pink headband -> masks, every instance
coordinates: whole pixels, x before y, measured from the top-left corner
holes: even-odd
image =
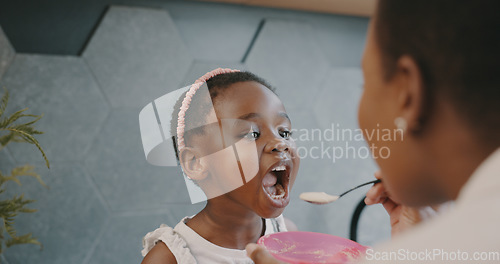
[[[227,73],[235,72],[239,72],[239,70],[233,70],[228,68],[224,69],[218,68],[209,72],[204,75],[195,81],[196,82],[192,85],[184,98],[178,114],[177,130],[177,134],[178,152],[185,147],[184,138],[183,136],[185,131],[185,115],[188,108],[191,102],[192,98],[196,92],[201,86],[204,83],[214,76]]]

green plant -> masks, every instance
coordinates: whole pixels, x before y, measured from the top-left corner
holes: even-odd
[[[9,98],[9,93],[5,88],[5,92],[0,101],[0,150],[8,144],[12,142],[23,142],[35,145],[41,153],[45,162],[47,167],[50,168],[49,162],[43,150],[34,135],[43,134],[32,126],[41,119],[42,115],[37,115],[25,114],[26,108],[18,111],[9,116],[3,117]],[[19,213],[32,213],[37,210],[27,208],[27,205],[34,202],[34,200],[25,199],[22,194],[0,200],[0,217],[2,221],[0,224],[0,254],[2,254],[4,246],[8,247],[19,244],[35,244],[41,246],[41,243],[29,233],[22,235],[18,235],[14,227],[14,222]],[[34,167],[30,165],[24,165],[13,169],[8,175],[0,171],[0,194],[5,193],[5,183],[12,181],[20,185],[19,177],[24,176],[30,176],[35,178],[44,186],[46,186],[39,175],[34,171]],[[30,119],[26,122],[20,122],[22,118],[23,120]]]

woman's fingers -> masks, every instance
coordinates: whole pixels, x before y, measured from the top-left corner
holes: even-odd
[[[379,203],[381,203],[386,200],[387,196],[387,194],[384,186],[383,183],[378,183],[374,185],[373,185],[371,189],[367,192],[365,200],[366,205],[371,205]],[[376,179],[382,179],[382,173],[380,170],[376,172],[375,171],[374,175]]]
[[[382,183],[377,183],[369,189],[366,195],[365,203],[368,205],[377,204],[375,203],[380,203],[386,199],[387,195],[385,189],[385,188]]]
[[[400,205],[395,203],[395,202],[390,199],[391,198],[386,197],[384,201],[381,202],[384,208],[388,213],[391,216]]]
[[[367,196],[364,201],[366,205],[372,205],[377,204],[377,200],[370,198]]]
[[[251,243],[246,246],[246,250],[248,257],[249,257],[253,260],[255,264],[278,264],[282,263],[272,257],[266,249],[256,244]]]

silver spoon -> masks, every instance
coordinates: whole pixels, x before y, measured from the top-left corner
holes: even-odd
[[[361,187],[366,185],[380,183],[381,181],[382,180],[378,179],[365,183],[364,183],[346,191],[343,193],[339,195],[331,195],[324,192],[305,192],[300,194],[299,198],[307,202],[315,204],[327,204],[333,202],[337,200],[346,194]]]

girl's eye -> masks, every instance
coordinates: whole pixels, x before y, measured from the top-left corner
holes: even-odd
[[[261,133],[251,130],[250,132],[244,135],[244,138],[251,140],[255,140],[255,139],[259,138],[260,134]]]
[[[287,130],[283,130],[279,132],[280,134],[283,138],[288,139],[291,137],[292,133],[292,132]]]

